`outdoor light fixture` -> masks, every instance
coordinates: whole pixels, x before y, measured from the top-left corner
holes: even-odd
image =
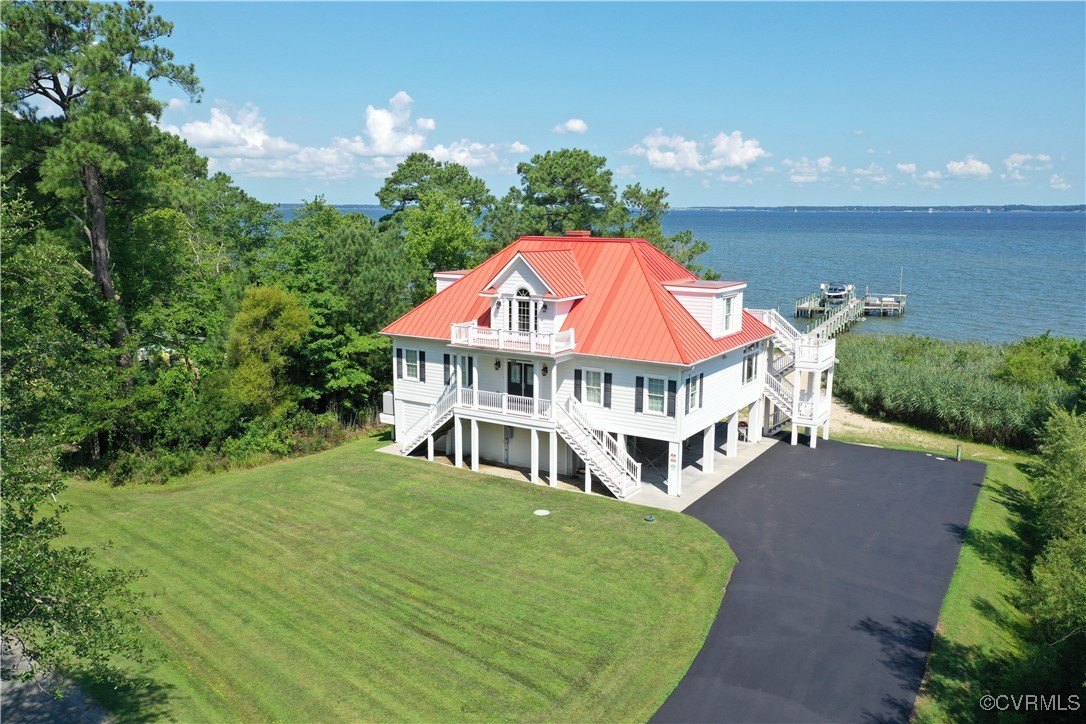
[[[548,306],[546,302],[544,302],[541,307],[541,312],[546,313],[548,309]]]
[[[549,369],[548,367],[545,363],[542,367],[541,371],[543,376],[547,376]]]
[[[500,359],[495,359],[494,364],[494,369],[499,371],[501,367],[501,363]]]

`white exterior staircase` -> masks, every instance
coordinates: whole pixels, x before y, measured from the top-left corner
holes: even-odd
[[[555,404],[557,429],[567,443],[617,498],[625,499],[640,489],[641,473],[641,464],[635,461],[610,435],[593,427],[584,409],[574,398],[570,397],[565,406]]]
[[[447,385],[436,403],[428,409],[426,413],[407,430],[402,437],[401,454],[408,455],[452,417],[457,399],[457,389],[454,381]]]
[[[773,339],[776,351],[768,361],[765,379],[765,393],[777,409],[772,419],[767,421],[770,434],[778,431],[792,420],[811,421],[816,414],[828,409],[828,403],[815,410],[812,402],[800,399],[789,376],[797,369],[797,363],[806,370],[818,370],[834,364],[835,340],[823,338],[818,334],[802,334],[775,309],[765,310],[748,310],[774,331]]]

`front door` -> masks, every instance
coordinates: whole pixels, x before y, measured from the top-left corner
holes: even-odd
[[[511,361],[507,364],[508,370],[508,381],[507,392],[511,395],[529,398],[534,398],[534,365],[530,363]]]

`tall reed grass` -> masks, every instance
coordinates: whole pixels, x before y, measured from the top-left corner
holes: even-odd
[[[834,394],[858,411],[981,442],[1023,449],[1034,448],[1053,405],[1072,410],[1079,398],[1080,391],[1060,375],[1068,363],[1055,364],[1045,373],[1031,375],[1027,381],[1007,372],[1014,367],[1008,362],[1021,356],[1023,348],[1033,351],[1039,346],[1051,345],[1048,337],[1033,338],[1014,345],[996,346],[978,342],[954,342],[914,336],[874,336],[847,334],[838,339]],[[1057,340],[1072,350],[1078,343],[1073,340]]]

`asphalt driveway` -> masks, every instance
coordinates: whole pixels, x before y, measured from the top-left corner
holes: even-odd
[[[915,700],[940,609],[984,474],[983,464],[942,460],[927,455],[819,440],[818,449],[778,444],[684,511],[708,524],[729,542],[739,559],[716,621],[689,672],[652,720],[664,722],[906,722]]]

